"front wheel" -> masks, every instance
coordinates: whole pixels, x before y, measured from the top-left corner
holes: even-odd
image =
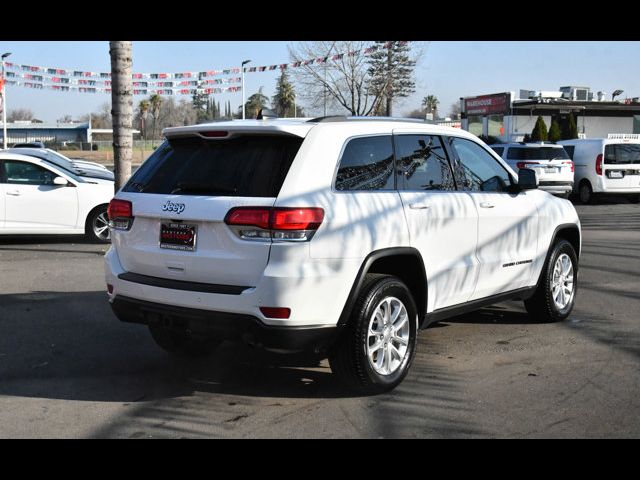
[[[87,219],[85,230],[85,235],[89,241],[100,243],[110,243],[110,236],[109,223],[107,213],[107,206],[105,205],[96,208],[91,212]]]
[[[555,243],[543,269],[539,284],[533,296],[524,302],[526,310],[533,319],[543,322],[550,322],[561,321],[568,317],[574,306],[578,283],[577,281],[578,263],[577,256],[572,244],[562,238]]]
[[[367,274],[348,326],[330,352],[329,361],[332,370],[344,383],[362,393],[368,394],[379,393],[391,390],[401,383],[408,371],[414,356],[417,340],[417,309],[411,293],[405,284],[398,278],[391,275]]]

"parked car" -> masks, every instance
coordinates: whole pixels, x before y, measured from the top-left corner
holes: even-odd
[[[390,391],[403,380],[414,357],[418,329],[442,319],[508,299],[522,299],[533,321],[552,321],[565,319],[574,307],[581,240],[579,219],[572,204],[537,189],[536,174],[528,168],[516,173],[494,152],[469,132],[418,121],[338,117],[315,119],[305,122],[281,120],[246,120],[164,129],[167,138],[110,202],[108,214],[112,231],[112,245],[104,258],[109,301],[119,320],[147,325],[155,341],[164,349],[178,354],[205,354],[222,339],[239,339],[271,350],[310,350],[327,354],[333,372],[363,392]]]
[[[84,177],[48,161],[33,156],[14,153],[4,150],[0,152],[0,234],[85,234],[90,240],[107,243],[110,238],[106,210],[114,191],[114,182],[110,180]]]
[[[5,151],[33,156],[42,159],[67,171],[83,177],[92,178],[96,178],[114,181],[114,173],[103,166],[99,164],[82,160],[70,159],[60,153],[50,149],[42,148],[12,148]]]
[[[530,143],[519,142],[521,143],[493,144],[489,146],[497,153],[516,171],[521,168],[529,168],[535,171],[539,184],[539,188],[564,198],[568,198],[572,192],[574,181],[574,167],[573,163],[561,145],[546,142]]]
[[[29,142],[25,142],[19,143],[14,144],[12,148],[45,148],[45,144],[41,141],[33,141]]]
[[[598,194],[602,193],[624,195],[636,203],[640,202],[640,140],[631,138],[599,138],[597,139],[577,139],[558,142],[564,147],[575,163],[575,180],[577,187],[579,200],[583,203],[592,203]]]

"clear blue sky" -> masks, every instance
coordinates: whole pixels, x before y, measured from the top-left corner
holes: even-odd
[[[436,95],[440,101],[440,114],[449,113],[450,105],[463,96],[523,89],[540,90],[555,90],[564,85],[590,86],[593,91],[603,90],[609,94],[616,89],[625,90],[621,98],[640,96],[640,42],[480,42],[464,41],[460,42],[416,42],[415,47],[423,49],[423,56],[416,70],[416,93],[394,106],[394,114],[401,115],[419,107],[422,98],[429,94]],[[244,59],[251,59],[254,66],[285,63],[290,61],[287,46],[296,42],[164,42],[134,41],[134,72],[172,72],[209,70],[235,67]],[[42,42],[0,42],[0,51],[13,53],[8,60],[14,63],[102,72],[111,71],[107,41]],[[7,86],[8,109],[29,108],[42,120],[52,122],[66,114],[76,117],[99,109],[102,104],[110,101],[110,95],[66,92],[42,91],[16,86]],[[246,74],[246,95],[254,93],[263,85],[265,95],[273,96],[277,71]],[[230,99],[234,109],[241,104],[241,92],[213,96],[223,103]],[[179,99],[189,96],[175,96]]]

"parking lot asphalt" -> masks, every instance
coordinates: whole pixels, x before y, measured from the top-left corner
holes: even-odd
[[[344,391],[332,376],[326,360],[307,355],[281,356],[225,342],[209,357],[198,361],[175,360],[157,347],[144,326],[124,324],[115,319],[106,300],[102,258],[107,246],[85,243],[78,238],[0,238],[0,437],[94,438],[301,437],[433,438],[450,437],[640,437],[640,206],[621,201],[605,201],[595,206],[576,206],[583,226],[583,246],[576,309],[564,323],[532,323],[519,302],[508,302],[438,323],[420,333],[418,352],[408,377],[393,393],[362,398]]]

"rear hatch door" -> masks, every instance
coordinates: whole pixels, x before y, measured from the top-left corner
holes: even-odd
[[[257,134],[236,131],[223,138],[206,138],[198,134],[170,137],[136,172],[117,197],[132,201],[134,220],[130,231],[114,231],[113,241],[122,265],[128,272],[157,277],[222,285],[255,286],[267,264],[271,245],[269,240],[242,240],[223,222],[230,208],[241,206],[272,206],[303,139],[298,136],[283,133]]]

